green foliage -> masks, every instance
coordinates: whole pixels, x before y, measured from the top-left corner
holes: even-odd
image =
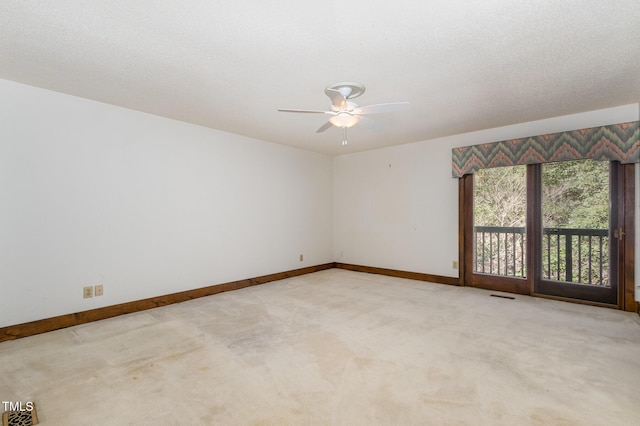
[[[476,226],[525,226],[526,222],[526,166],[515,166],[513,167],[504,167],[480,170],[474,174],[474,221]]]
[[[609,221],[609,200],[608,177],[609,163],[590,160],[544,163],[542,170],[543,194],[543,227],[560,228],[578,228],[607,229]],[[526,166],[514,166],[479,170],[474,176],[474,221],[476,226],[526,226]]]
[[[543,183],[543,215],[544,227],[608,229],[609,225],[609,192],[608,183],[609,163],[589,160],[552,163],[543,165],[542,179]]]

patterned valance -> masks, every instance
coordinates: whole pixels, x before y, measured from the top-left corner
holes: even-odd
[[[632,163],[640,161],[640,121],[631,122],[557,133],[523,138],[457,148],[453,148],[453,177],[458,178],[483,168],[488,168],[528,164],[585,159],[616,161],[623,163]]]

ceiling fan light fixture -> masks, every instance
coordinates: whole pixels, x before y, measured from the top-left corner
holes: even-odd
[[[340,113],[336,115],[329,118],[329,122],[337,127],[344,128],[349,128],[353,126],[358,123],[358,117],[347,113]]]

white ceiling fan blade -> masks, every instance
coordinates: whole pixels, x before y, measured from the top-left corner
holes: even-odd
[[[341,92],[337,90],[328,88],[325,91],[325,92],[332,102],[332,105],[340,110],[344,110],[347,106],[347,102],[345,98]]]
[[[330,111],[312,110],[292,109],[291,109],[278,109],[279,112],[283,112],[302,113],[318,113],[327,114],[331,114],[334,113]]]
[[[364,127],[368,129],[377,133],[381,132],[384,128],[384,126],[377,122],[365,116],[358,116],[358,123],[362,125]]]
[[[332,123],[328,121],[316,131],[316,133],[320,133],[323,132],[328,129],[332,127],[333,125]]]
[[[353,113],[358,115],[388,113],[400,111],[408,109],[410,105],[408,102],[397,102],[395,103],[388,103],[365,106],[354,109]]]

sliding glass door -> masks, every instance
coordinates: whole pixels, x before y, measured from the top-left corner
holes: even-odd
[[[464,193],[470,193],[463,202],[472,204],[471,213],[465,207],[465,228],[473,231],[464,234],[465,258],[465,281],[467,285],[515,293],[545,295],[614,305],[618,303],[618,250],[623,231],[618,225],[618,188],[619,163],[588,160],[482,169],[463,179]]]

